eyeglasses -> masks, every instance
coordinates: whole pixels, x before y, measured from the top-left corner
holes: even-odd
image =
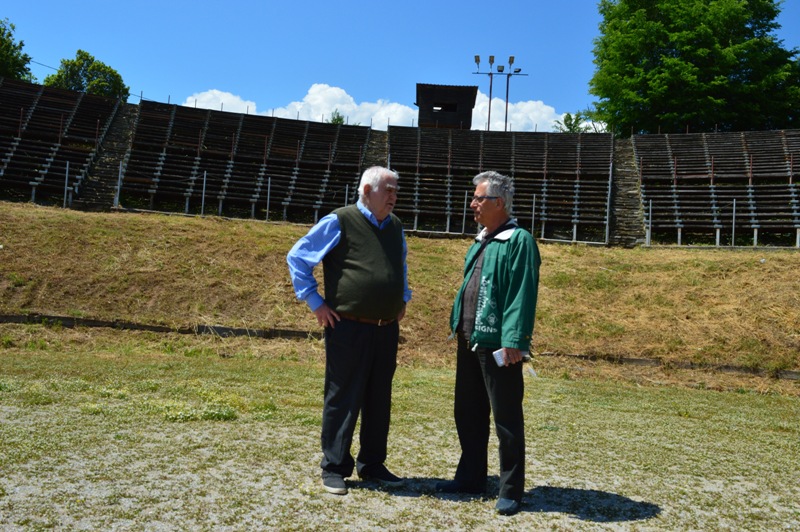
[[[472,198],[472,202],[482,203],[485,200],[489,199],[494,200],[499,199],[499,196],[490,196],[484,195],[482,196],[473,196]]]

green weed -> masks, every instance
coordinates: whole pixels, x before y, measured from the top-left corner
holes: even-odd
[[[11,272],[7,274],[7,277],[13,287],[18,288],[23,287],[29,282],[27,278],[15,272]]]

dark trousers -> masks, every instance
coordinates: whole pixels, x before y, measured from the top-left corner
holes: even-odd
[[[525,475],[525,441],[522,403],[524,387],[521,363],[503,367],[497,366],[492,356],[492,349],[480,348],[473,352],[464,338],[459,333],[458,341],[454,412],[457,430],[462,452],[455,476],[456,481],[469,488],[483,488],[487,480],[488,458],[488,446],[490,430],[490,412],[494,414],[495,427],[499,443],[500,473],[499,497],[521,500],[524,489]]]
[[[353,474],[354,465],[360,471],[365,467],[382,464],[386,458],[391,406],[392,381],[395,372],[399,329],[398,322],[382,326],[361,323],[343,319],[333,328],[325,329],[326,364],[323,413],[321,439],[323,455],[321,466],[323,470],[349,477]],[[360,446],[356,463],[350,453],[355,427],[360,412],[361,418],[359,442]]]

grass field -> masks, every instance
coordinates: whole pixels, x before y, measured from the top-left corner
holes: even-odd
[[[800,315],[797,286],[798,252],[649,249],[628,250],[542,245],[543,267],[534,361],[539,377],[526,377],[527,489],[522,513],[507,519],[493,515],[496,476],[486,498],[443,496],[432,491],[435,480],[452,477],[459,453],[452,416],[453,346],[446,342],[446,319],[467,241],[409,237],[409,265],[414,298],[402,327],[401,364],[395,381],[389,466],[410,479],[404,488],[385,491],[353,479],[348,497],[324,495],[319,485],[319,433],[324,362],[321,341],[160,333],[84,327],[66,328],[57,322],[0,325],[0,528],[12,530],[65,529],[377,529],[496,529],[771,530],[800,528],[800,427],[800,387],[795,380],[770,377],[799,367]],[[95,214],[0,202],[0,315],[33,313],[181,326],[204,324],[317,332],[315,322],[303,305],[293,301],[283,256],[305,227],[254,222],[127,214]],[[635,366],[558,355],[652,358],[660,366]],[[766,371],[765,375],[715,371],[715,364]],[[695,362],[699,369],[679,369],[684,362]]]
[[[451,416],[453,372],[446,368],[401,367],[395,381],[389,466],[411,479],[403,489],[384,491],[371,484],[354,481],[346,498],[324,494],[319,485],[319,432],[323,376],[322,347],[318,341],[272,341],[27,325],[0,326],[4,346],[0,366],[0,529],[281,529],[380,528],[403,529],[564,529],[774,530],[800,527],[800,476],[796,465],[800,460],[800,403],[796,397],[740,391],[736,393],[668,386],[643,386],[606,380],[564,378],[557,368],[539,367],[540,378],[526,377],[527,486],[522,513],[509,519],[494,516],[495,476],[486,499],[445,496],[433,492],[434,481],[452,476],[458,456],[458,444]]]

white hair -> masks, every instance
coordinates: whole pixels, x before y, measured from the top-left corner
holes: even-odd
[[[487,171],[476,175],[473,179],[473,185],[478,185],[485,182],[487,183],[486,194],[490,196],[497,196],[503,199],[504,209],[508,215],[512,215],[514,188],[513,182],[511,178],[494,171]]]
[[[373,166],[364,171],[361,178],[358,190],[359,196],[363,202],[365,195],[364,189],[365,185],[369,185],[374,190],[378,189],[381,181],[387,177],[394,178],[395,180],[399,180],[399,174],[396,172],[387,168],[378,166]]]

